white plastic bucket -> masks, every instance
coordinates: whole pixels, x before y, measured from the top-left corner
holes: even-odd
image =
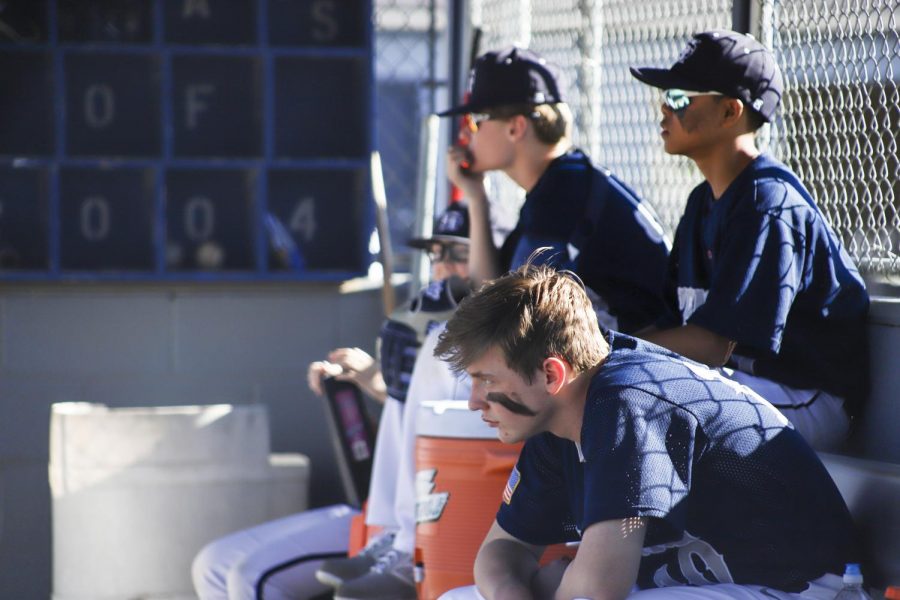
[[[190,575],[191,561],[204,544],[222,535],[273,518],[272,507],[286,505],[271,497],[274,491],[297,491],[297,485],[285,485],[288,478],[305,486],[309,463],[305,460],[270,463],[268,418],[265,407],[220,405],[140,408],[110,408],[103,405],[83,403],[53,404],[51,417],[49,474],[52,498],[53,536],[53,600],[194,599]]]

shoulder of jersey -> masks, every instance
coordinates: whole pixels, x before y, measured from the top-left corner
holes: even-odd
[[[424,339],[434,324],[448,320],[455,311],[459,303],[471,290],[470,283],[458,277],[452,277],[446,280],[433,282],[421,290],[407,305],[395,310],[389,319],[395,322],[403,323],[415,331],[420,342]]]

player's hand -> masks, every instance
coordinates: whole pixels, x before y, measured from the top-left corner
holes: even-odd
[[[307,382],[310,389],[315,394],[320,396],[324,395],[324,391],[322,387],[322,379],[326,377],[339,375],[342,371],[341,366],[325,361],[315,361],[310,364],[307,371]]]
[[[375,367],[375,359],[370,355],[359,348],[339,348],[330,352],[327,358],[329,362],[339,365],[343,372],[342,379],[353,380],[355,376],[370,370]]]
[[[456,145],[450,147],[447,153],[446,168],[448,179],[461,190],[466,198],[485,196],[483,173],[478,171],[471,153],[467,148]]]
[[[321,376],[330,376],[342,381],[349,381],[359,386],[361,390],[379,402],[384,402],[387,397],[387,387],[381,374],[381,368],[375,360],[365,351],[358,348],[339,348],[328,353],[328,359],[322,362],[324,366],[317,381],[321,381]],[[317,392],[312,383],[312,375],[308,375],[310,382],[310,388],[321,396],[321,391]],[[317,388],[321,390],[320,382]],[[310,365],[311,372],[314,365]]]

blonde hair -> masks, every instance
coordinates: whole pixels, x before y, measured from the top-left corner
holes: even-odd
[[[537,139],[546,145],[555,145],[564,139],[569,139],[571,135],[573,117],[569,106],[563,102],[558,103],[534,105],[530,104],[522,104],[504,105],[490,109],[488,112],[496,118],[506,120],[518,115],[526,116],[531,122]]]

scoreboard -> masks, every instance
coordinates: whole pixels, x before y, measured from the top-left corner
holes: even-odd
[[[373,137],[373,81],[371,0],[14,0],[0,4],[0,175],[0,280],[200,280],[341,279],[364,272],[368,264],[368,240],[373,221],[368,173]]]

